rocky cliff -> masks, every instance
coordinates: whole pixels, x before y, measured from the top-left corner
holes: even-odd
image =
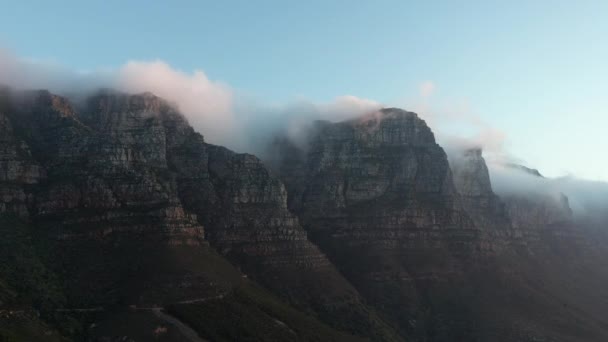
[[[540,259],[551,260],[557,256],[544,251],[555,247],[554,232],[571,232],[570,227],[545,233],[550,222],[540,221],[539,215],[546,219],[561,220],[557,212],[549,212],[542,200],[527,204],[511,198],[500,198],[493,191],[487,166],[479,149],[467,150],[449,162],[442,148],[437,144],[429,127],[416,114],[398,109],[388,108],[358,119],[337,123],[317,122],[311,131],[309,143],[303,148],[290,143],[288,139],[277,139],[272,148],[275,156],[268,161],[280,175],[288,189],[290,207],[299,217],[312,238],[365,297],[373,305],[405,334],[415,339],[449,340],[503,340],[545,338],[543,334],[520,324],[512,313],[523,309],[524,300],[513,309],[511,304],[505,304],[505,310],[487,307],[487,302],[508,303],[508,293],[524,296],[535,296],[527,284],[539,281],[536,255],[545,254]],[[568,238],[558,241],[563,248],[577,247]],[[514,325],[505,330],[505,321]]]
[[[163,327],[161,307],[211,340],[229,340],[249,336],[253,340],[344,340],[483,341],[540,340],[593,341],[608,336],[608,324],[600,318],[607,297],[602,253],[580,255],[566,198],[498,196],[493,191],[487,166],[480,150],[463,151],[460,158],[449,160],[428,126],[416,114],[391,107],[355,120],[334,123],[319,121],[313,126],[307,146],[295,145],[285,138],[278,138],[268,161],[207,143],[172,104],[149,93],[130,95],[105,89],[78,103],[45,91],[18,92],[3,88],[0,92],[0,229],[3,236],[0,269],[0,313],[35,308],[50,325],[71,336],[157,338]],[[578,339],[563,338],[570,331],[580,332]],[[38,328],[47,329],[44,322],[34,321]],[[72,322],[68,329],[58,322]],[[0,335],[6,326],[0,319]]]
[[[452,173],[445,153],[435,140],[430,128],[416,114],[397,109],[384,109],[372,115],[355,120],[337,123],[317,122],[307,151],[292,151],[296,148],[283,142],[279,145],[279,161],[272,161],[286,183],[290,197],[290,205],[312,237],[367,299],[393,318],[397,324],[407,330],[419,328],[415,323],[421,314],[418,310],[426,295],[425,284],[439,278],[445,280],[462,271],[462,264],[482,249],[481,231],[464,209],[453,182]]]
[[[38,183],[40,180],[45,178],[45,170],[33,159],[28,145],[21,139],[16,134],[12,124],[8,116],[9,104],[9,93],[7,89],[0,90],[0,200],[0,213],[12,213],[23,218],[28,218],[27,203],[27,196],[24,188]]]
[[[503,199],[507,205],[507,209],[513,220],[514,227],[525,229],[536,229],[556,225],[563,225],[572,223],[573,215],[567,196],[556,190],[551,191],[532,191],[528,194],[507,193],[502,195]],[[509,164],[505,166],[512,169],[516,172],[522,173],[534,178],[545,179],[538,170],[528,168],[524,166],[515,164]]]
[[[219,295],[231,290],[247,275],[300,309],[341,329],[364,335],[383,336],[385,325],[362,302],[358,293],[308,238],[298,219],[287,209],[287,193],[282,183],[254,156],[235,153],[224,148],[207,144],[171,104],[149,93],[130,95],[104,90],[76,105],[65,98],[43,91],[7,93],[0,119],[2,133],[2,212],[14,213],[31,222],[40,235],[51,242],[51,252],[56,272],[66,275],[70,306],[93,307],[108,305],[160,305]],[[235,268],[214,253],[215,249],[228,258]]]

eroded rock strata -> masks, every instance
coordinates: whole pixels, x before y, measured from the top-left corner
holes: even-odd
[[[582,253],[582,232],[577,226],[565,196],[496,196],[481,149],[466,150],[450,161],[425,122],[413,113],[390,107],[355,120],[336,123],[316,122],[306,145],[297,145],[285,138],[278,138],[266,163],[251,154],[241,154],[207,143],[171,104],[149,93],[131,95],[105,90],[77,103],[45,91],[15,91],[0,89],[0,221],[4,234],[40,252],[20,247],[0,254],[26,264],[35,259],[37,272],[32,284],[53,278],[51,289],[66,296],[58,303],[41,305],[21,298],[18,293],[29,289],[14,280],[28,278],[9,268],[0,268],[0,305],[100,308],[107,311],[99,326],[114,327],[119,320],[142,320],[138,308],[167,308],[210,337],[258,333],[235,317],[247,317],[264,326],[262,336],[300,336],[304,340],[354,340],[361,337],[377,340],[450,341],[568,340],[561,327],[581,332],[579,341],[591,341],[608,336],[601,298],[608,297],[602,285],[607,279],[601,249]],[[210,326],[205,315],[219,315]]]

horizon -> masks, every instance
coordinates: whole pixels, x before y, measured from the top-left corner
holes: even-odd
[[[0,48],[11,52],[0,53],[0,61],[10,61],[4,71],[11,80],[14,63],[23,64],[27,75],[51,75],[50,79],[34,78],[33,84],[60,80],[72,86],[79,81],[115,85],[122,91],[148,91],[178,103],[188,117],[188,111],[194,111],[201,122],[190,122],[200,130],[211,129],[218,121],[226,131],[217,134],[234,134],[233,121],[244,116],[248,121],[269,120],[293,111],[314,109],[316,116],[349,117],[344,111],[359,111],[375,106],[396,107],[415,112],[425,119],[436,135],[480,142],[487,151],[511,156],[549,177],[573,176],[596,181],[608,181],[608,161],[597,157],[608,140],[602,129],[608,126],[608,116],[603,114],[608,103],[602,93],[606,86],[608,70],[602,66],[608,55],[608,48],[599,43],[608,33],[608,24],[601,18],[608,8],[603,2],[570,5],[566,2],[511,3],[500,8],[478,2],[465,6],[444,3],[440,5],[373,4],[314,4],[258,6],[246,3],[236,6],[217,4],[193,4],[179,8],[168,5],[141,5],[134,1],[124,5],[88,4],[67,1],[65,7],[24,1],[10,6],[0,17]],[[170,83],[185,95],[175,99],[162,85]],[[142,20],[135,25],[131,22],[134,16]],[[40,9],[34,13],[28,10],[33,6]],[[144,7],[146,16],[138,16]]]

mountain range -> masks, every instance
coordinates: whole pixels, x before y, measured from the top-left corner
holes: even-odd
[[[0,88],[0,337],[10,341],[528,341],[608,341],[608,313],[607,216],[599,211],[575,216],[567,194],[496,194],[481,148],[466,148],[448,156],[428,125],[417,114],[396,108],[385,108],[356,119],[339,122],[317,121],[311,126],[305,144],[295,142],[279,131],[262,158],[211,144],[196,132],[173,104],[151,93],[131,94],[105,89],[77,101],[42,90],[21,91]],[[504,165],[529,177],[543,177],[538,171],[519,165]]]

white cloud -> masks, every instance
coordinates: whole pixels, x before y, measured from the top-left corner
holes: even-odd
[[[240,98],[228,85],[209,79],[203,70],[196,70],[190,73],[175,69],[162,60],[150,61],[130,61],[116,69],[97,70],[90,72],[78,72],[51,62],[29,60],[18,57],[5,50],[0,50],[0,83],[21,89],[45,89],[64,95],[80,95],[90,93],[100,88],[111,88],[130,93],[151,92],[176,104],[194,128],[205,136],[207,142],[223,145],[244,152],[259,152],[262,146],[277,130],[286,129],[295,137],[301,136],[309,124],[316,119],[336,121],[352,118],[381,107],[377,102],[349,95],[337,97],[334,101],[327,103],[316,103],[312,101],[304,100],[277,106],[271,106]]]
[[[217,82],[210,81],[203,71],[197,70],[189,74],[173,68],[165,62],[158,60],[153,62],[130,61],[117,71],[112,87],[130,93],[139,93],[149,91],[156,95],[176,103],[194,128],[205,135],[206,139],[212,142],[226,142],[227,138],[242,133],[234,114],[233,101],[233,92],[229,87]]]

